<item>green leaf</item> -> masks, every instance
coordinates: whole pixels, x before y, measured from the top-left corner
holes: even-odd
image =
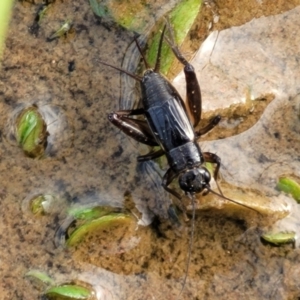
[[[118,208],[111,207],[105,206],[97,206],[95,207],[79,207],[71,208],[68,212],[69,215],[74,217],[76,219],[85,220],[87,220],[85,221],[94,219],[99,218],[112,212],[118,211],[120,209]]]
[[[32,157],[36,157],[41,156],[44,152],[47,139],[48,136],[46,123],[36,107],[32,106],[22,111],[18,117],[16,121],[16,137],[17,141],[23,150],[28,156]]]
[[[119,224],[125,224],[131,221],[132,219],[130,216],[125,214],[120,213],[118,214],[114,214],[106,215],[100,218],[89,221],[80,226],[73,231],[70,236],[66,243],[67,246],[73,246],[79,243],[84,239],[86,235],[94,231],[99,230]]]
[[[183,0],[173,9],[169,16],[170,23],[174,31],[175,41],[179,47],[183,43],[197,16],[199,12],[201,5],[202,0]],[[160,72],[166,75],[172,64],[175,58],[169,46],[164,43],[162,47],[161,58],[161,65]],[[159,29],[154,36],[149,44],[149,49],[146,56],[149,63],[153,66],[155,65],[157,55],[157,51],[161,34]],[[160,27],[161,31],[163,26]]]
[[[30,135],[31,135],[38,123],[38,121],[40,117],[39,113],[35,111],[26,111],[21,117],[18,129],[18,141],[20,144],[24,144]]]
[[[62,25],[56,32],[51,35],[49,39],[53,39],[61,37],[69,32],[72,27],[72,21],[70,20],[66,20],[68,21],[65,21]]]
[[[90,0],[90,4],[93,11],[96,15],[107,20],[114,20],[115,22],[129,30],[134,31],[141,34],[145,32],[147,26],[153,22],[155,18],[154,16],[156,12],[152,6],[151,1],[126,1],[112,0],[108,1],[98,0]],[[182,0],[169,15],[173,25],[173,22],[177,30],[181,32],[177,34],[180,42],[185,38],[199,11],[201,0]]]
[[[50,288],[45,292],[45,296],[49,299],[58,299],[56,300],[63,299],[70,299],[74,300],[87,299],[92,296],[93,292],[86,288],[81,286],[68,284]]]
[[[43,272],[36,270],[30,270],[32,271],[28,271],[25,275],[27,277],[29,277],[39,281],[40,282],[47,285],[52,285],[54,284],[54,280],[48,276],[49,275],[44,272]]]
[[[266,233],[262,235],[262,238],[268,242],[276,245],[285,244],[285,243],[294,242],[295,240],[295,236],[296,236],[295,232],[279,232],[277,233]]]
[[[278,182],[277,185],[277,187],[279,190],[289,194],[299,203],[300,201],[300,185],[294,180],[288,177],[281,177]]]

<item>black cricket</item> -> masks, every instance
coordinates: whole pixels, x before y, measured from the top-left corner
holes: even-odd
[[[193,67],[182,55],[174,41],[174,35],[172,30],[169,25],[170,38],[165,37],[173,52],[177,58],[184,66],[184,70],[186,81],[186,85],[188,109],[191,113],[193,118],[193,122],[189,119],[186,106],[178,92],[166,78],[159,73],[161,56],[161,52],[166,26],[165,26],[161,34],[155,67],[151,69],[145,58],[136,39],[135,41],[143,59],[147,69],[141,77],[104,62],[101,63],[123,72],[139,81],[141,85],[142,95],[142,108],[133,110],[121,110],[109,114],[108,119],[126,134],[137,141],[150,146],[160,146],[159,150],[150,152],[146,155],[138,156],[138,161],[144,161],[154,159],[166,154],[166,156],[170,167],[165,174],[162,181],[162,185],[164,189],[179,199],[181,199],[181,195],[174,190],[168,187],[174,179],[178,177],[179,186],[186,193],[194,194],[202,192],[205,189],[211,192],[210,185],[211,177],[209,171],[203,166],[204,162],[208,162],[216,164],[214,175],[214,179],[217,179],[220,166],[220,158],[215,154],[208,152],[202,152],[197,142],[200,137],[209,131],[219,123],[222,118],[218,115],[211,119],[208,125],[197,131],[194,129],[199,123],[201,119],[201,93],[199,84]],[[132,116],[143,115],[145,120],[134,119]]]
[[[174,54],[184,67],[188,108],[194,121],[189,118],[186,106],[179,94],[169,81],[159,73],[161,57],[161,52],[166,26],[163,29],[159,43],[157,56],[154,69],[150,68],[136,39],[136,44],[147,68],[142,77],[128,72],[122,69],[101,61],[101,63],[124,73],[140,82],[142,93],[142,108],[131,110],[121,110],[108,114],[108,119],[126,134],[137,141],[150,146],[160,146],[160,149],[138,157],[138,161],[146,161],[166,155],[170,167],[164,175],[162,182],[163,188],[180,200],[182,195],[169,187],[173,180],[178,176],[179,187],[192,199],[193,211],[191,237],[185,275],[181,290],[178,296],[178,300],[186,283],[189,266],[191,259],[195,221],[195,211],[194,194],[202,192],[211,192],[225,199],[255,211],[255,209],[224,196],[219,188],[220,194],[210,189],[210,183],[211,177],[209,171],[202,165],[206,162],[217,164],[213,176],[216,181],[222,160],[215,154],[208,152],[202,152],[197,142],[201,136],[213,129],[222,120],[219,115],[213,117],[207,125],[199,130],[194,129],[201,120],[202,101],[200,87],[193,67],[183,56],[175,43],[174,34],[171,27],[167,21],[170,38],[164,37]],[[132,118],[138,115],[144,115],[144,120]],[[185,211],[179,200],[180,208]]]

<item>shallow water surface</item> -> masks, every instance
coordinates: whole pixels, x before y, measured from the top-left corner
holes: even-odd
[[[108,24],[94,16],[87,1],[65,2],[56,1],[41,21],[39,31],[34,34],[30,31],[38,6],[24,2],[16,3],[2,66],[0,82],[1,176],[0,258],[2,279],[0,283],[1,299],[39,299],[44,290],[33,285],[24,275],[30,270],[35,269],[48,273],[58,284],[73,281],[87,282],[95,289],[97,299],[176,299],[180,292],[185,274],[190,234],[190,221],[178,227],[168,219],[167,210],[172,200],[160,186],[162,172],[155,163],[137,164],[136,155],[144,150],[108,122],[106,114],[132,101],[120,97],[131,97],[121,84],[119,73],[100,64],[99,59],[117,66],[124,65],[123,58],[133,40],[133,34],[116,25]],[[220,140],[201,143],[203,150],[217,153],[222,159],[222,176],[226,181],[243,188],[256,188],[269,197],[279,195],[275,188],[277,177],[284,174],[299,176],[300,115],[299,82],[300,42],[298,32],[300,7],[283,7],[281,2],[268,13],[274,16],[260,17],[267,7],[256,0],[253,17],[247,12],[245,19],[235,20],[230,14],[242,11],[243,7],[224,8],[222,3],[208,1],[205,8],[211,18],[205,25],[220,29],[219,35],[212,33],[196,56],[194,64],[199,73],[199,80],[203,90],[203,104],[206,118],[217,109],[219,113],[230,104],[262,99],[271,94],[274,100],[256,118],[257,124],[238,135]],[[300,296],[299,273],[300,252],[289,244],[278,247],[263,244],[260,239],[261,229],[251,225],[251,219],[246,222],[230,218],[220,209],[196,213],[194,242],[186,286],[181,299],[296,299]],[[149,224],[155,214],[161,218],[152,226],[140,226],[136,220],[125,233],[122,227],[107,236],[96,235],[78,247],[67,249],[55,246],[54,237],[59,227],[67,217],[69,208],[82,205],[89,206],[102,205],[124,207],[141,219],[140,223]],[[48,126],[50,136],[47,157],[39,160],[26,157],[10,136],[12,121],[19,109],[35,104],[43,111],[49,108],[52,113]],[[33,215],[29,207],[31,198],[41,194],[53,196],[46,215]],[[47,38],[69,18],[73,20],[74,32],[67,37],[48,42]],[[243,124],[243,116],[228,118],[216,129],[214,138],[225,137],[220,133],[235,122]],[[203,25],[194,26],[193,33],[200,35]],[[256,114],[251,105],[246,115]],[[296,218],[296,230],[300,229]]]

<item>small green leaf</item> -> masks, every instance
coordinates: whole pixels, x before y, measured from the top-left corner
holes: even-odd
[[[300,201],[300,186],[297,182],[290,178],[286,177],[281,177],[278,182],[277,185],[277,187],[279,190],[289,194],[299,203]]]
[[[49,289],[45,292],[45,296],[49,299],[58,299],[56,300],[62,299],[66,300],[68,299],[73,300],[88,299],[92,296],[93,292],[86,288],[81,286],[68,284],[67,284],[59,286],[53,287]]]
[[[43,202],[45,202],[45,199],[43,195],[41,195],[33,199],[32,200],[30,204],[32,213],[35,214],[43,215],[45,212],[43,205]]]
[[[48,5],[43,4],[40,8],[37,14],[36,19],[37,22],[40,22],[45,16],[50,7],[49,3]]]
[[[48,135],[46,123],[41,115],[38,110],[37,107],[33,106],[26,109],[21,112],[16,121],[16,138],[18,143],[26,154],[31,157],[39,157],[44,153],[46,145]]]
[[[22,115],[22,117],[20,121],[20,125],[18,128],[18,141],[20,144],[24,144],[30,135],[33,131],[36,126],[37,125],[39,116],[37,116],[36,112],[32,111],[28,111],[26,114]]]
[[[46,214],[49,210],[49,208],[51,205],[54,199],[54,196],[47,194],[42,194],[44,195],[39,195],[30,200],[30,209],[33,214],[38,215],[42,215]]]
[[[285,243],[294,242],[295,240],[295,236],[296,236],[295,232],[279,232],[277,233],[266,233],[262,235],[262,238],[268,242],[276,245],[285,244]]]
[[[112,212],[120,211],[118,210],[120,209],[106,206],[97,206],[95,207],[79,207],[71,208],[68,212],[69,215],[74,217],[76,219],[85,220],[87,220],[85,221],[94,219],[99,218]]]
[[[63,24],[56,32],[51,35],[49,39],[52,39],[50,40],[61,37],[66,34],[71,30],[72,26],[72,21],[70,20],[68,20],[63,23]]]
[[[84,239],[86,235],[94,231],[99,230],[118,224],[125,224],[130,221],[131,221],[131,217],[130,216],[125,214],[120,213],[118,214],[114,214],[106,215],[100,218],[89,221],[80,226],[73,231],[70,236],[66,243],[67,246],[73,246],[79,243]]]
[[[52,285],[54,284],[54,280],[48,276],[49,275],[44,272],[43,272],[36,270],[30,270],[32,271],[28,271],[25,275],[27,277],[37,280],[42,283],[48,285]]]

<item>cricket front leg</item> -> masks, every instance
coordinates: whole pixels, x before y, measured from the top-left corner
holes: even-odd
[[[217,179],[221,163],[221,161],[220,157],[213,153],[208,152],[204,152],[203,155],[205,162],[213,163],[217,165],[216,166],[214,173],[214,176],[213,176],[216,181]]]
[[[187,221],[189,220],[186,214],[186,209],[181,201],[181,195],[174,190],[168,187],[169,184],[176,178],[178,174],[174,172],[171,168],[169,168],[163,177],[162,184],[163,188],[168,192],[175,196],[175,205],[182,211],[185,221]]]
[[[221,161],[220,157],[213,153],[208,152],[204,152],[203,155],[205,162],[213,163],[216,164],[216,167],[214,171],[214,176],[213,176],[219,191],[222,196],[223,196],[223,194],[220,188],[217,180],[219,172],[220,167],[221,165]]]
[[[165,154],[165,151],[163,149],[159,149],[159,150],[150,151],[150,152],[144,155],[138,156],[137,159],[139,162],[151,160],[155,159]]]

